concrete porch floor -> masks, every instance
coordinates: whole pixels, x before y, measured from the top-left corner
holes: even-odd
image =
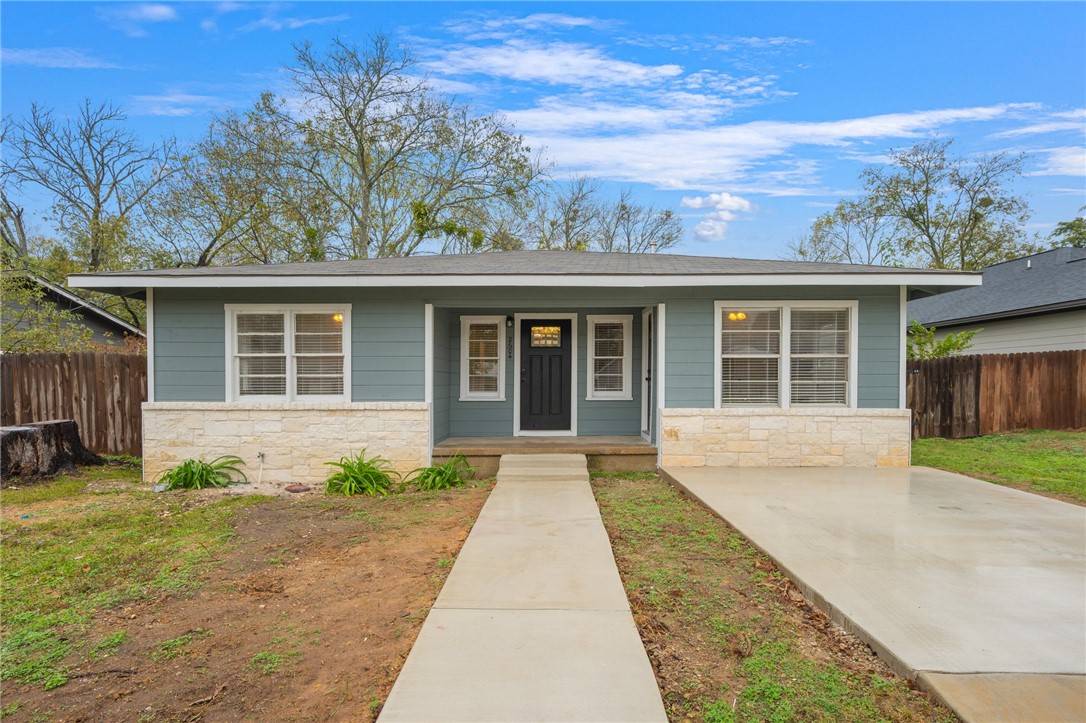
[[[449,437],[435,445],[433,449],[434,464],[438,464],[456,454],[464,455],[476,470],[477,477],[488,477],[497,473],[501,454],[583,454],[587,457],[589,469],[595,471],[655,471],[657,459],[657,448],[639,436],[613,436],[575,436],[563,437],[541,436],[501,437]]]

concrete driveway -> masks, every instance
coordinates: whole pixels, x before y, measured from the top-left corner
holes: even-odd
[[[894,669],[931,690],[967,721],[1086,720],[1086,512],[1084,508],[938,470],[916,467],[909,469],[803,469],[667,468],[664,474],[716,512],[774,559],[811,599],[840,624],[865,639]]]

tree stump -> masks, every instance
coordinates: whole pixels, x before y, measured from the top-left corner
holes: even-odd
[[[0,428],[0,479],[5,481],[14,476],[26,478],[44,477],[61,472],[74,472],[76,464],[91,465],[105,464],[105,460],[87,449],[79,438],[78,425],[74,420],[50,420],[16,426]]]

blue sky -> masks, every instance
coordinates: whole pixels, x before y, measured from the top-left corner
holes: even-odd
[[[863,166],[929,137],[954,137],[956,152],[965,155],[1002,151],[1029,152],[1028,175],[1017,186],[1035,209],[1029,232],[1044,234],[1086,205],[1086,3],[463,3],[261,3],[48,3],[4,1],[0,11],[2,111],[20,117],[34,101],[67,114],[86,98],[125,106],[133,129],[150,140],[169,134],[186,141],[201,135],[214,113],[248,107],[264,89],[289,94],[282,67],[292,61],[292,43],[309,40],[319,47],[336,35],[357,41],[380,31],[409,46],[435,85],[484,112],[501,112],[554,164],[554,175],[584,174],[601,178],[610,193],[629,185],[641,202],[669,206],[682,214],[688,231],[679,253],[775,258],[821,213],[856,191]]]

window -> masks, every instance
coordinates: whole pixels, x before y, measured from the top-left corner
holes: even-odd
[[[277,401],[341,401],[350,400],[346,372],[349,368],[350,306],[299,305],[287,307],[274,305],[228,306],[230,361],[228,400]]]
[[[716,324],[718,333],[717,406],[855,406],[855,319],[857,304],[853,301],[814,302],[810,301],[763,302],[716,302]]]
[[[587,317],[589,333],[588,340],[588,400],[617,399],[632,399],[631,390],[631,380],[632,316],[591,316]]]
[[[503,401],[505,397],[505,364],[503,358],[505,343],[505,317],[461,316],[461,373],[460,400]]]

